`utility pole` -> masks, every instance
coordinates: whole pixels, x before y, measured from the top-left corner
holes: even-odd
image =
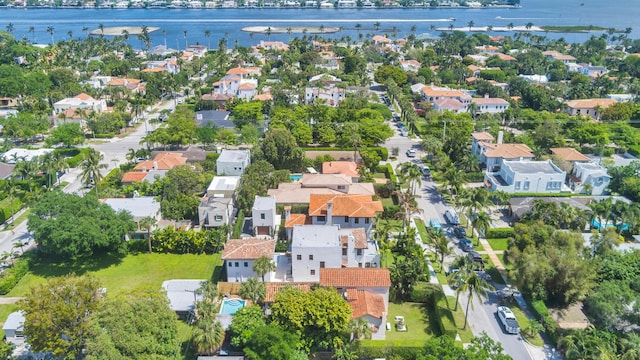
[[[446,134],[446,129],[447,121],[445,118],[444,121],[443,136],[442,140],[443,144],[445,142]]]

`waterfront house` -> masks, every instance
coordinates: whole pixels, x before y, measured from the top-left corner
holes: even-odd
[[[559,61],[565,64],[571,63],[575,63],[576,59],[576,58],[570,55],[564,54],[554,50],[551,50],[547,51],[543,51],[542,54],[548,59],[556,61]]]

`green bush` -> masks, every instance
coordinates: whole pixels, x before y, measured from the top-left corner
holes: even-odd
[[[390,341],[362,340],[357,342],[356,352],[359,358],[370,359],[378,358],[395,359],[416,359],[421,352],[424,346],[424,341],[408,341],[404,340]]]
[[[440,326],[441,334],[455,338],[457,334],[457,330],[454,318],[453,313],[449,308],[448,301],[440,289],[439,299],[436,304],[435,310],[439,325]]]
[[[484,181],[484,172],[467,172],[466,175],[468,182],[480,182]]]
[[[23,207],[23,203],[19,197],[14,197],[13,202],[13,210],[12,205],[10,199],[7,197],[0,202],[0,223],[4,222],[8,219],[14,214],[18,212]]]
[[[353,149],[351,148],[328,147],[327,147],[302,147],[301,149],[304,151],[353,151]],[[381,157],[382,161],[386,161],[388,158],[388,149],[384,147],[370,147],[369,150],[373,150],[377,152],[377,154]]]
[[[614,155],[615,149],[611,148],[605,148],[602,153],[604,157],[610,157]]]
[[[71,155],[71,157],[67,158],[67,163],[70,168],[74,168],[77,167],[84,158],[85,154],[86,153],[91,149],[89,148],[81,148],[75,155]],[[74,150],[79,150],[77,149],[71,149]],[[65,156],[69,156],[67,155],[65,154]]]
[[[542,300],[534,300],[536,301],[531,301],[531,303],[535,316],[544,328],[546,333],[553,343],[556,344],[558,340],[559,336],[559,331],[558,326],[556,322],[550,314],[548,309]]]
[[[640,156],[640,145],[630,145],[627,151],[629,154],[638,157],[636,156]]]
[[[392,206],[388,206],[384,207],[383,212],[381,217],[386,220],[395,219],[397,218],[397,214],[403,211],[403,210],[402,206],[398,205],[390,205]]]
[[[412,302],[429,304],[431,307],[435,304],[437,299],[442,295],[442,289],[437,285],[425,282],[418,282],[413,288],[411,292],[409,301]]]
[[[29,264],[27,259],[16,259],[13,264],[13,266],[5,270],[3,274],[0,277],[0,295],[5,295],[9,293],[29,270]]]
[[[491,239],[500,239],[509,238],[515,236],[515,232],[513,228],[492,228],[488,229],[486,234],[486,238]]]
[[[93,135],[87,135],[86,137],[89,139],[104,139],[111,138],[115,137],[116,134],[114,132],[110,132],[110,133],[97,134]]]
[[[231,238],[234,239],[239,239],[241,235],[245,217],[244,213],[240,210],[236,219],[233,230]]]

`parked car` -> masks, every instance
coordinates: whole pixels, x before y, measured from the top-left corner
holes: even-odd
[[[520,334],[520,328],[516,318],[513,312],[507,307],[503,306],[499,306],[497,313],[498,317],[504,328],[507,333],[512,334]]]
[[[468,254],[469,257],[474,263],[479,265],[481,269],[484,269],[484,264],[482,256],[478,252],[474,251],[469,251]]]
[[[406,156],[412,158],[416,157],[416,153],[415,149],[408,149],[406,152]]]
[[[453,231],[457,238],[466,238],[467,234],[466,235],[466,230],[461,226],[457,226],[453,228]]]
[[[420,168],[421,172],[422,173],[424,177],[429,178],[431,175],[430,168],[426,165]]]
[[[441,225],[438,219],[432,218],[431,220],[430,218],[429,225],[430,227],[437,231],[440,231],[441,229]]]
[[[471,240],[465,237],[460,240],[460,245],[463,251],[468,252],[473,250],[474,248],[474,246]]]
[[[400,131],[400,135],[404,137],[407,137],[409,134],[407,130],[403,129]]]
[[[455,225],[459,225],[460,223],[459,216],[457,212],[453,209],[449,209],[445,211],[445,217],[449,223]]]

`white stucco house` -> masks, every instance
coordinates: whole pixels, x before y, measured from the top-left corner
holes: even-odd
[[[505,100],[501,98],[491,98],[487,95],[482,98],[472,98],[472,103],[476,104],[476,113],[481,114],[485,113],[494,114],[501,113],[507,110],[510,104]]]
[[[569,178],[569,184],[576,193],[586,193],[589,195],[604,195],[607,188],[610,182],[611,176],[607,172],[606,168],[591,162],[578,162],[574,164],[573,172]],[[590,187],[591,191],[587,193],[588,187]]]
[[[207,189],[207,196],[212,197],[216,196],[220,197],[220,196],[229,198],[233,197],[235,191],[240,181],[241,176],[215,176],[210,183]]]
[[[255,260],[263,256],[273,259],[275,248],[275,240],[271,239],[245,238],[247,239],[231,239],[226,242],[222,255],[222,259],[227,272],[227,282],[245,282],[247,279],[259,277],[253,269],[253,264]],[[265,276],[265,281],[270,281],[274,274],[268,272]]]
[[[198,208],[198,224],[206,228],[217,228],[221,226],[230,224],[234,216],[234,203],[233,198],[214,195],[215,196],[206,196],[202,198]]]
[[[372,195],[352,195],[342,194],[338,195],[312,194],[310,197],[308,217],[311,217],[311,223],[315,225],[338,225],[342,228],[363,228],[366,234],[369,234],[376,216],[384,210],[381,201],[373,199]]]
[[[252,209],[252,217],[254,233],[254,236],[258,237],[263,236],[268,236],[272,237],[276,235],[280,222],[280,216],[276,212],[276,205],[275,196],[255,196],[254,203]]]
[[[66,98],[54,103],[53,109],[54,111],[54,116],[69,109],[77,109],[82,110],[93,111],[97,113],[101,113],[107,109],[107,102],[103,99],[95,99],[89,95],[84,93],[83,93],[71,98]]]
[[[242,175],[246,168],[250,163],[250,150],[234,150],[224,149],[216,161],[216,169],[217,175],[240,176]]]
[[[535,193],[559,193],[565,191],[571,191],[564,185],[566,173],[549,160],[545,161],[532,161],[520,160],[514,161],[504,160],[499,170],[495,172],[486,171],[484,180],[485,186],[491,191],[503,191],[509,193],[526,192]]]

